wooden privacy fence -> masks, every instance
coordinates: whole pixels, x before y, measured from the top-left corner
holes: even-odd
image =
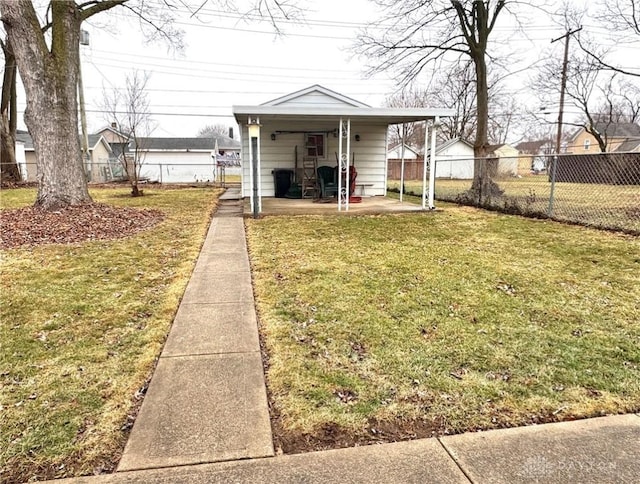
[[[422,157],[417,159],[405,160],[404,177],[405,180],[423,180],[423,169],[424,163]],[[401,179],[401,159],[389,159],[387,166],[387,179],[397,180]]]

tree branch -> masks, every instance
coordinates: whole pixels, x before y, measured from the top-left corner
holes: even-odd
[[[81,13],[81,18],[83,21],[92,16],[103,11],[105,11],[120,5],[124,5],[128,0],[105,0],[101,1],[93,0],[79,5],[78,7]]]

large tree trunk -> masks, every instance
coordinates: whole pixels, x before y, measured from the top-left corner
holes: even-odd
[[[3,78],[2,91],[0,102],[0,174],[2,182],[19,182],[21,178],[17,163],[15,150],[17,121],[17,95],[16,84],[17,70],[13,53],[10,42],[7,41],[6,44],[2,44],[5,61]]]
[[[70,0],[59,0],[51,3],[51,51],[47,46],[33,6],[29,0],[15,0],[0,3],[0,9],[9,38],[12,43],[26,93],[27,105],[25,112],[25,121],[33,139],[36,158],[38,189],[36,204],[48,210],[56,210],[65,206],[91,202],[84,172],[78,134],[77,97],[77,84],[79,53],[79,37],[81,16],[76,4]]]
[[[474,145],[474,177],[471,190],[474,198],[481,204],[489,203],[492,197],[501,195],[502,191],[493,180],[497,172],[498,164],[498,159],[494,157],[488,158],[488,135],[489,101],[487,74],[487,68],[485,56],[486,46],[476,51],[472,50],[472,58],[474,62],[477,87],[477,124],[476,137]]]

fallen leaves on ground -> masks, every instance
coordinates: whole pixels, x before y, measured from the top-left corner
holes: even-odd
[[[0,213],[0,248],[4,249],[57,243],[64,244],[94,240],[111,240],[129,236],[153,227],[164,219],[164,214],[159,210],[116,207],[104,204],[93,203],[66,207],[57,211],[49,212],[37,207],[27,207],[18,209],[4,210]]]

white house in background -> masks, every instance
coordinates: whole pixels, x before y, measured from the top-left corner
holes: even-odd
[[[215,181],[217,174],[216,163],[225,163],[225,175],[240,175],[240,142],[223,135],[216,135],[212,137],[176,138],[152,137],[142,137],[137,139],[138,149],[141,153],[141,161],[140,178],[155,182],[168,183],[210,182]],[[132,141],[128,148],[130,152],[136,149],[136,144]]]
[[[93,134],[88,136],[89,146],[89,159],[85,164],[85,169],[89,181],[100,182],[105,180],[104,176],[106,171],[109,167],[113,157],[110,145],[101,134]],[[18,130],[16,137],[17,138],[16,149],[18,144],[22,144],[22,151],[24,155],[21,172],[25,181],[36,182],[36,156],[32,138],[27,131]]]
[[[303,163],[304,158],[316,158],[318,166],[329,166],[350,174],[345,180],[352,177],[354,168],[357,174],[355,186],[359,184],[366,186],[367,195],[382,196],[386,195],[387,133],[388,125],[431,120],[452,115],[452,110],[419,108],[375,108],[319,85],[315,85],[256,106],[232,106],[234,116],[241,129],[243,170],[242,175],[242,195],[250,199],[253,213],[261,212],[262,198],[276,196],[276,175],[273,171],[281,170],[290,171],[295,184],[305,183]],[[348,209],[349,197],[338,195],[336,203],[338,209]],[[433,207],[431,198],[428,206]]]
[[[471,143],[459,137],[439,143],[436,147],[436,170],[435,174],[437,178],[460,179],[472,179],[474,171],[474,149]]]
[[[469,141],[459,138],[455,138],[437,145],[436,150],[436,178],[464,179],[472,179],[474,176],[474,150],[473,146]],[[489,156],[498,158],[498,177],[511,176],[516,176],[518,173],[519,151],[507,144],[500,144],[488,146]]]
[[[508,144],[496,144],[488,147],[488,152],[492,154],[493,156],[498,158],[498,166],[497,173],[499,177],[512,176],[518,176],[519,150]]]

